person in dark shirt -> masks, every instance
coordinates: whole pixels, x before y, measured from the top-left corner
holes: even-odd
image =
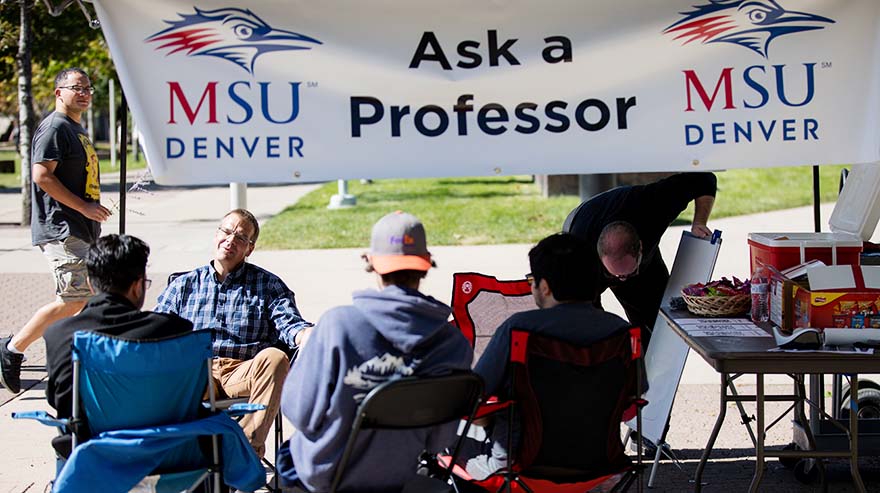
[[[594,246],[588,253],[590,260],[598,266],[596,280],[598,287],[593,303],[601,308],[601,294],[609,287],[624,309],[631,324],[645,328],[644,335],[648,336],[648,329],[653,327],[669,277],[669,272],[658,247],[661,238],[668,227],[688,205],[692,200],[696,206],[691,231],[696,236],[706,238],[713,232],[706,226],[716,196],[717,180],[713,173],[683,173],[674,175],[646,185],[618,187],[595,196],[581,204],[571,212],[565,221],[563,231],[576,235]]]
[[[474,369],[484,380],[484,393],[489,396],[510,397],[508,387],[511,331],[515,329],[553,338],[582,347],[587,347],[630,325],[620,317],[596,307],[592,303],[596,287],[591,281],[596,265],[588,261],[587,252],[592,248],[583,240],[567,233],[558,233],[545,238],[529,251],[530,272],[527,276],[538,309],[520,312],[511,316],[498,327]],[[507,413],[498,413],[487,430],[490,436],[489,441],[480,445],[478,450],[465,453],[466,469],[473,478],[482,479],[507,465]],[[518,443],[520,426],[519,422],[514,422],[513,431],[514,443]]]
[[[78,313],[92,294],[87,286],[84,259],[89,247],[100,235],[100,224],[110,216],[110,211],[100,203],[99,160],[94,148],[80,122],[82,115],[90,106],[94,89],[87,74],[80,68],[66,68],[58,73],[55,79],[55,110],[40,123],[34,135],[32,150],[32,204],[31,225],[33,245],[39,247],[48,261],[54,276],[56,299],[38,309],[24,327],[12,336],[0,339],[0,383],[12,393],[19,393],[21,389],[20,373],[25,351],[32,343],[40,338],[51,323]]]
[[[150,250],[143,241],[133,236],[112,234],[99,238],[90,248],[86,257],[89,284],[97,294],[90,298],[82,312],[72,317],[56,322],[48,328],[44,336],[46,347],[48,382],[46,393],[48,403],[55,409],[57,418],[68,418],[72,416],[72,390],[73,378],[71,350],[74,333],[83,329],[133,340],[158,339],[187,333],[193,330],[192,323],[176,315],[141,311],[150,282],[146,275],[146,265]],[[53,445],[62,457],[66,457],[70,447],[70,435],[54,439]]]

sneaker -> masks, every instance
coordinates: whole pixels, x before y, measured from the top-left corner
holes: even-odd
[[[11,351],[7,348],[12,336],[0,339],[0,382],[10,392],[17,394],[21,392],[21,383],[20,379],[21,367],[24,356]]]

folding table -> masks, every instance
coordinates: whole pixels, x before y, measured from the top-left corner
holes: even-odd
[[[694,477],[696,491],[700,491],[702,474],[725,417],[728,403],[741,402],[756,402],[756,433],[752,433],[748,420],[744,420],[754,441],[756,452],[756,465],[749,491],[756,491],[763,475],[765,458],[849,458],[851,475],[858,491],[865,491],[858,467],[859,436],[857,410],[853,408],[848,419],[849,439],[844,450],[816,450],[816,443],[804,411],[805,404],[817,408],[819,403],[811,402],[805,390],[804,375],[843,373],[850,375],[853,395],[858,395],[858,373],[876,373],[880,365],[880,359],[877,355],[825,352],[770,352],[776,345],[774,337],[692,337],[676,320],[699,317],[683,310],[674,310],[663,306],[661,313],[667,324],[721,376],[720,408],[719,413]],[[764,404],[769,401],[792,402],[795,422],[806,436],[809,450],[765,450],[764,437],[766,428]],[[792,394],[765,395],[764,374],[786,374],[795,381]],[[754,395],[745,395],[736,391],[735,380],[746,373],[756,376],[756,390]],[[771,427],[786,415],[787,412],[772,422]],[[824,472],[819,461],[820,473],[824,482]],[[767,324],[761,327],[769,332],[771,327]]]

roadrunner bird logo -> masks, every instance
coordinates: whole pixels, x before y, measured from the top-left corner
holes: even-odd
[[[827,24],[836,22],[831,19],[813,14],[783,9],[776,0],[710,0],[709,3],[693,6],[693,10],[681,13],[684,18],[666,28],[662,33],[675,35],[675,39],[684,39],[683,44],[700,41],[704,44],[720,42],[731,43],[745,47],[767,58],[769,45],[776,37],[799,32],[824,29]]]
[[[234,63],[253,75],[255,61],[262,54],[276,51],[299,50],[307,50],[321,42],[313,38],[297,33],[272,27],[248,9],[224,8],[213,10],[203,10],[194,6],[194,14],[186,14],[178,13],[181,19],[164,21],[169,27],[147,38],[146,42],[160,43],[156,50],[168,49],[166,56],[181,52],[188,56],[210,56],[220,58]]]

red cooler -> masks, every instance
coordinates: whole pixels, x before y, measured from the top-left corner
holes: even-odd
[[[810,260],[819,260],[828,265],[859,265],[864,241],[870,240],[880,218],[880,163],[854,165],[838,198],[829,222],[831,232],[813,233],[750,233],[748,239],[751,257],[751,270],[753,274],[758,260],[781,270],[797,265]]]
[[[751,259],[751,272],[754,273],[758,260],[779,270],[783,270],[810,260],[819,260],[828,265],[859,265],[863,244],[860,237],[848,233],[750,233],[748,237]]]

